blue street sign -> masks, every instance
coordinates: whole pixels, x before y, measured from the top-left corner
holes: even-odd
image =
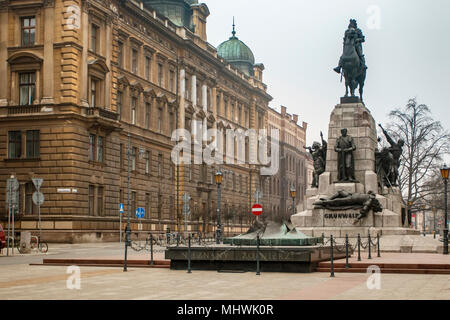
[[[124,204],[121,203],[120,206],[120,213],[123,214],[124,212]]]
[[[145,214],[145,209],[140,207],[141,208],[137,208],[136,211],[136,216],[139,220],[140,219],[144,218]]]

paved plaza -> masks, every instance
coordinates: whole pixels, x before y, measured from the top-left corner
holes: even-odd
[[[450,300],[450,275],[440,275],[380,274],[380,289],[374,288],[373,281],[369,281],[370,290],[367,284],[370,274],[350,274],[336,273],[336,278],[331,278],[329,273],[294,274],[286,273],[263,273],[259,276],[252,272],[242,273],[221,273],[210,271],[193,271],[190,275],[185,271],[175,271],[168,269],[129,268],[125,274],[121,268],[87,267],[80,267],[80,289],[69,289],[66,284],[72,275],[67,273],[68,267],[28,265],[32,263],[42,263],[42,258],[120,258],[124,248],[119,243],[103,244],[51,245],[48,254],[16,255],[12,257],[0,256],[0,300],[15,299],[39,299],[60,300],[94,299],[107,300],[111,299],[130,300],[311,300],[336,300],[421,299],[434,300],[441,299]],[[137,253],[131,252],[130,259],[147,259],[148,253]],[[161,251],[155,254],[156,259],[164,258]],[[430,259],[438,259],[437,255],[429,255]],[[380,259],[394,259],[392,255]],[[373,258],[372,262],[377,263],[377,258]],[[405,256],[404,261],[412,259]]]

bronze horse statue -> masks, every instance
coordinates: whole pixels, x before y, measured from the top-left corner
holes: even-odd
[[[355,90],[359,85],[359,92],[361,101],[363,101],[363,90],[366,77],[366,69],[365,65],[359,56],[356,49],[356,45],[355,41],[357,41],[356,32],[351,32],[349,36],[345,38],[344,43],[343,53],[340,59],[340,66],[342,66],[342,74],[345,79],[346,90],[345,97],[348,97],[349,91],[352,97],[355,97]]]

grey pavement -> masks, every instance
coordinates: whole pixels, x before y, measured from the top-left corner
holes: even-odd
[[[285,300],[352,300],[367,299],[371,300],[388,299],[400,300],[413,299],[425,299],[429,300],[440,299],[450,300],[450,275],[381,274],[378,282],[369,274],[338,274],[332,279],[328,273],[294,274],[290,273],[263,273],[259,276],[252,272],[242,273],[221,273],[210,271],[193,271],[191,275],[184,271],[175,271],[168,269],[149,269],[129,268],[127,273],[120,268],[80,267],[80,289],[69,289],[75,282],[67,267],[39,266],[29,266],[30,262],[42,262],[42,257],[55,258],[70,258],[109,257],[123,254],[123,246],[117,243],[103,243],[101,244],[49,245],[49,253],[45,255],[23,255],[12,257],[0,256],[0,299],[19,299],[32,300],[36,299],[63,300],[91,299],[108,300],[266,300],[280,299]],[[149,253],[132,253],[132,257],[145,258]],[[374,288],[373,283],[380,283],[380,288]]]

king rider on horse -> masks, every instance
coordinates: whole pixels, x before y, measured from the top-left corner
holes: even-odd
[[[364,41],[365,43],[365,38],[361,30],[362,29],[359,29],[357,25],[357,21],[355,19],[351,19],[350,22],[349,26],[345,33],[344,42],[345,44],[345,42],[348,38],[355,37],[355,48],[358,55],[365,70],[367,67],[365,63],[365,58],[363,53],[362,44]],[[333,69],[336,73],[341,73],[342,63],[342,58],[339,62],[339,66]]]

